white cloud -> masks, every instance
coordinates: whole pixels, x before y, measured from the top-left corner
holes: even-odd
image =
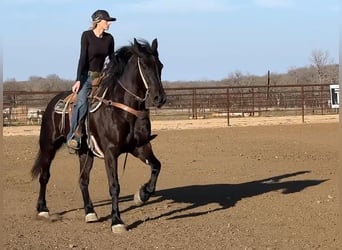
[[[129,12],[142,12],[165,13],[178,13],[195,12],[199,13],[204,12],[209,12],[213,13],[218,12],[229,12],[238,9],[238,5],[233,4],[228,1],[222,0],[201,1],[197,0],[147,0],[141,1],[135,3],[131,3],[127,2],[121,5],[116,5],[122,10]]]
[[[286,8],[290,7],[294,5],[294,1],[292,0],[254,0],[254,3],[258,6],[269,8]]]

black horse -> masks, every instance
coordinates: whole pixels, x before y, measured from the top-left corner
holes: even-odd
[[[118,177],[118,157],[123,153],[130,153],[151,167],[151,175],[149,181],[142,186],[135,195],[135,204],[140,205],[147,201],[154,192],[161,166],[160,162],[154,155],[150,141],[153,137],[151,133],[151,126],[146,101],[150,101],[155,107],[160,107],[166,102],[166,97],[161,80],[162,63],[160,62],[157,48],[158,44],[155,38],[151,44],[143,40],[138,41],[134,38],[134,42],[117,50],[109,63],[103,70],[102,74],[104,77],[100,86],[101,91],[94,98],[97,102],[97,106],[92,112],[88,114],[85,123],[88,132],[86,138],[82,138],[81,147],[78,152],[80,167],[80,178],[79,182],[84,204],[86,222],[93,222],[98,220],[88,190],[90,172],[92,168],[94,157],[98,156],[89,145],[89,137],[93,138],[90,143],[96,144],[97,151],[101,152],[104,159],[112,202],[111,219],[111,228],[114,233],[119,233],[127,230],[125,225],[121,218],[118,203],[120,188]],[[66,141],[66,136],[70,127],[67,121],[64,128],[61,124],[64,120],[62,115],[55,112],[55,106],[58,101],[67,97],[72,92],[68,91],[57,95],[48,104],[42,120],[39,142],[40,148],[31,172],[33,179],[39,176],[40,190],[37,205],[37,216],[49,218],[49,212],[46,202],[46,189],[50,174],[50,165],[55,156],[56,152]]]

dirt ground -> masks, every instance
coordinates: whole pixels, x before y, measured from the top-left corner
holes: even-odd
[[[121,188],[120,203],[121,215],[130,230],[126,233],[117,236],[110,232],[110,203],[106,176],[103,161],[97,158],[91,177],[90,191],[100,222],[85,224],[81,196],[78,186],[78,167],[77,158],[69,153],[64,146],[53,161],[47,195],[48,206],[54,219],[49,221],[36,220],[35,207],[39,189],[38,180],[32,181],[29,172],[37,151],[39,127],[3,128],[3,156],[4,183],[3,192],[4,220],[3,229],[6,233],[4,249],[172,249],[333,249],[337,249],[337,218],[338,214],[337,181],[338,152],[337,147],[338,117],[326,117],[323,121],[307,119],[305,124],[294,121],[271,122],[252,120],[254,126],[238,124],[238,120],[232,120],[232,126],[227,127],[224,118],[221,126],[212,124],[209,120],[197,121],[187,121],[188,125],[176,121],[174,126],[153,122],[152,129],[158,136],[153,142],[154,151],[163,165],[157,185],[157,192],[143,207],[135,207],[132,195],[148,179],[150,172],[147,166],[129,155],[124,174],[122,170],[124,155],[120,159],[120,178]]]

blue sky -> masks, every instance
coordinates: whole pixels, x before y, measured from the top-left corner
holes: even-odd
[[[90,27],[90,16],[97,9],[106,9],[112,16],[117,17],[117,21],[112,23],[109,32],[115,37],[116,49],[129,43],[134,37],[149,40],[158,39],[160,58],[164,65],[162,79],[169,81],[189,81],[222,80],[237,70],[244,74],[263,75],[269,70],[274,73],[285,73],[291,69],[310,65],[310,56],[313,50],[327,51],[334,63],[338,63],[339,47],[339,0],[333,0],[131,0],[100,1],[66,0],[2,0],[1,6],[2,30],[3,76],[4,81],[14,78],[18,81],[26,80],[31,76],[45,77],[51,74],[56,74],[63,79],[74,80],[76,75],[81,33]]]

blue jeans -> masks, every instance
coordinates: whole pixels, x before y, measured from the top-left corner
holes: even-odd
[[[73,136],[74,138],[74,133],[80,121],[84,118],[87,113],[88,109],[88,97],[91,91],[92,87],[92,78],[87,75],[83,75],[81,81],[81,87],[78,93],[77,94],[77,100],[75,105],[73,111],[71,119],[71,125],[70,130],[67,136],[67,140],[70,140]]]

